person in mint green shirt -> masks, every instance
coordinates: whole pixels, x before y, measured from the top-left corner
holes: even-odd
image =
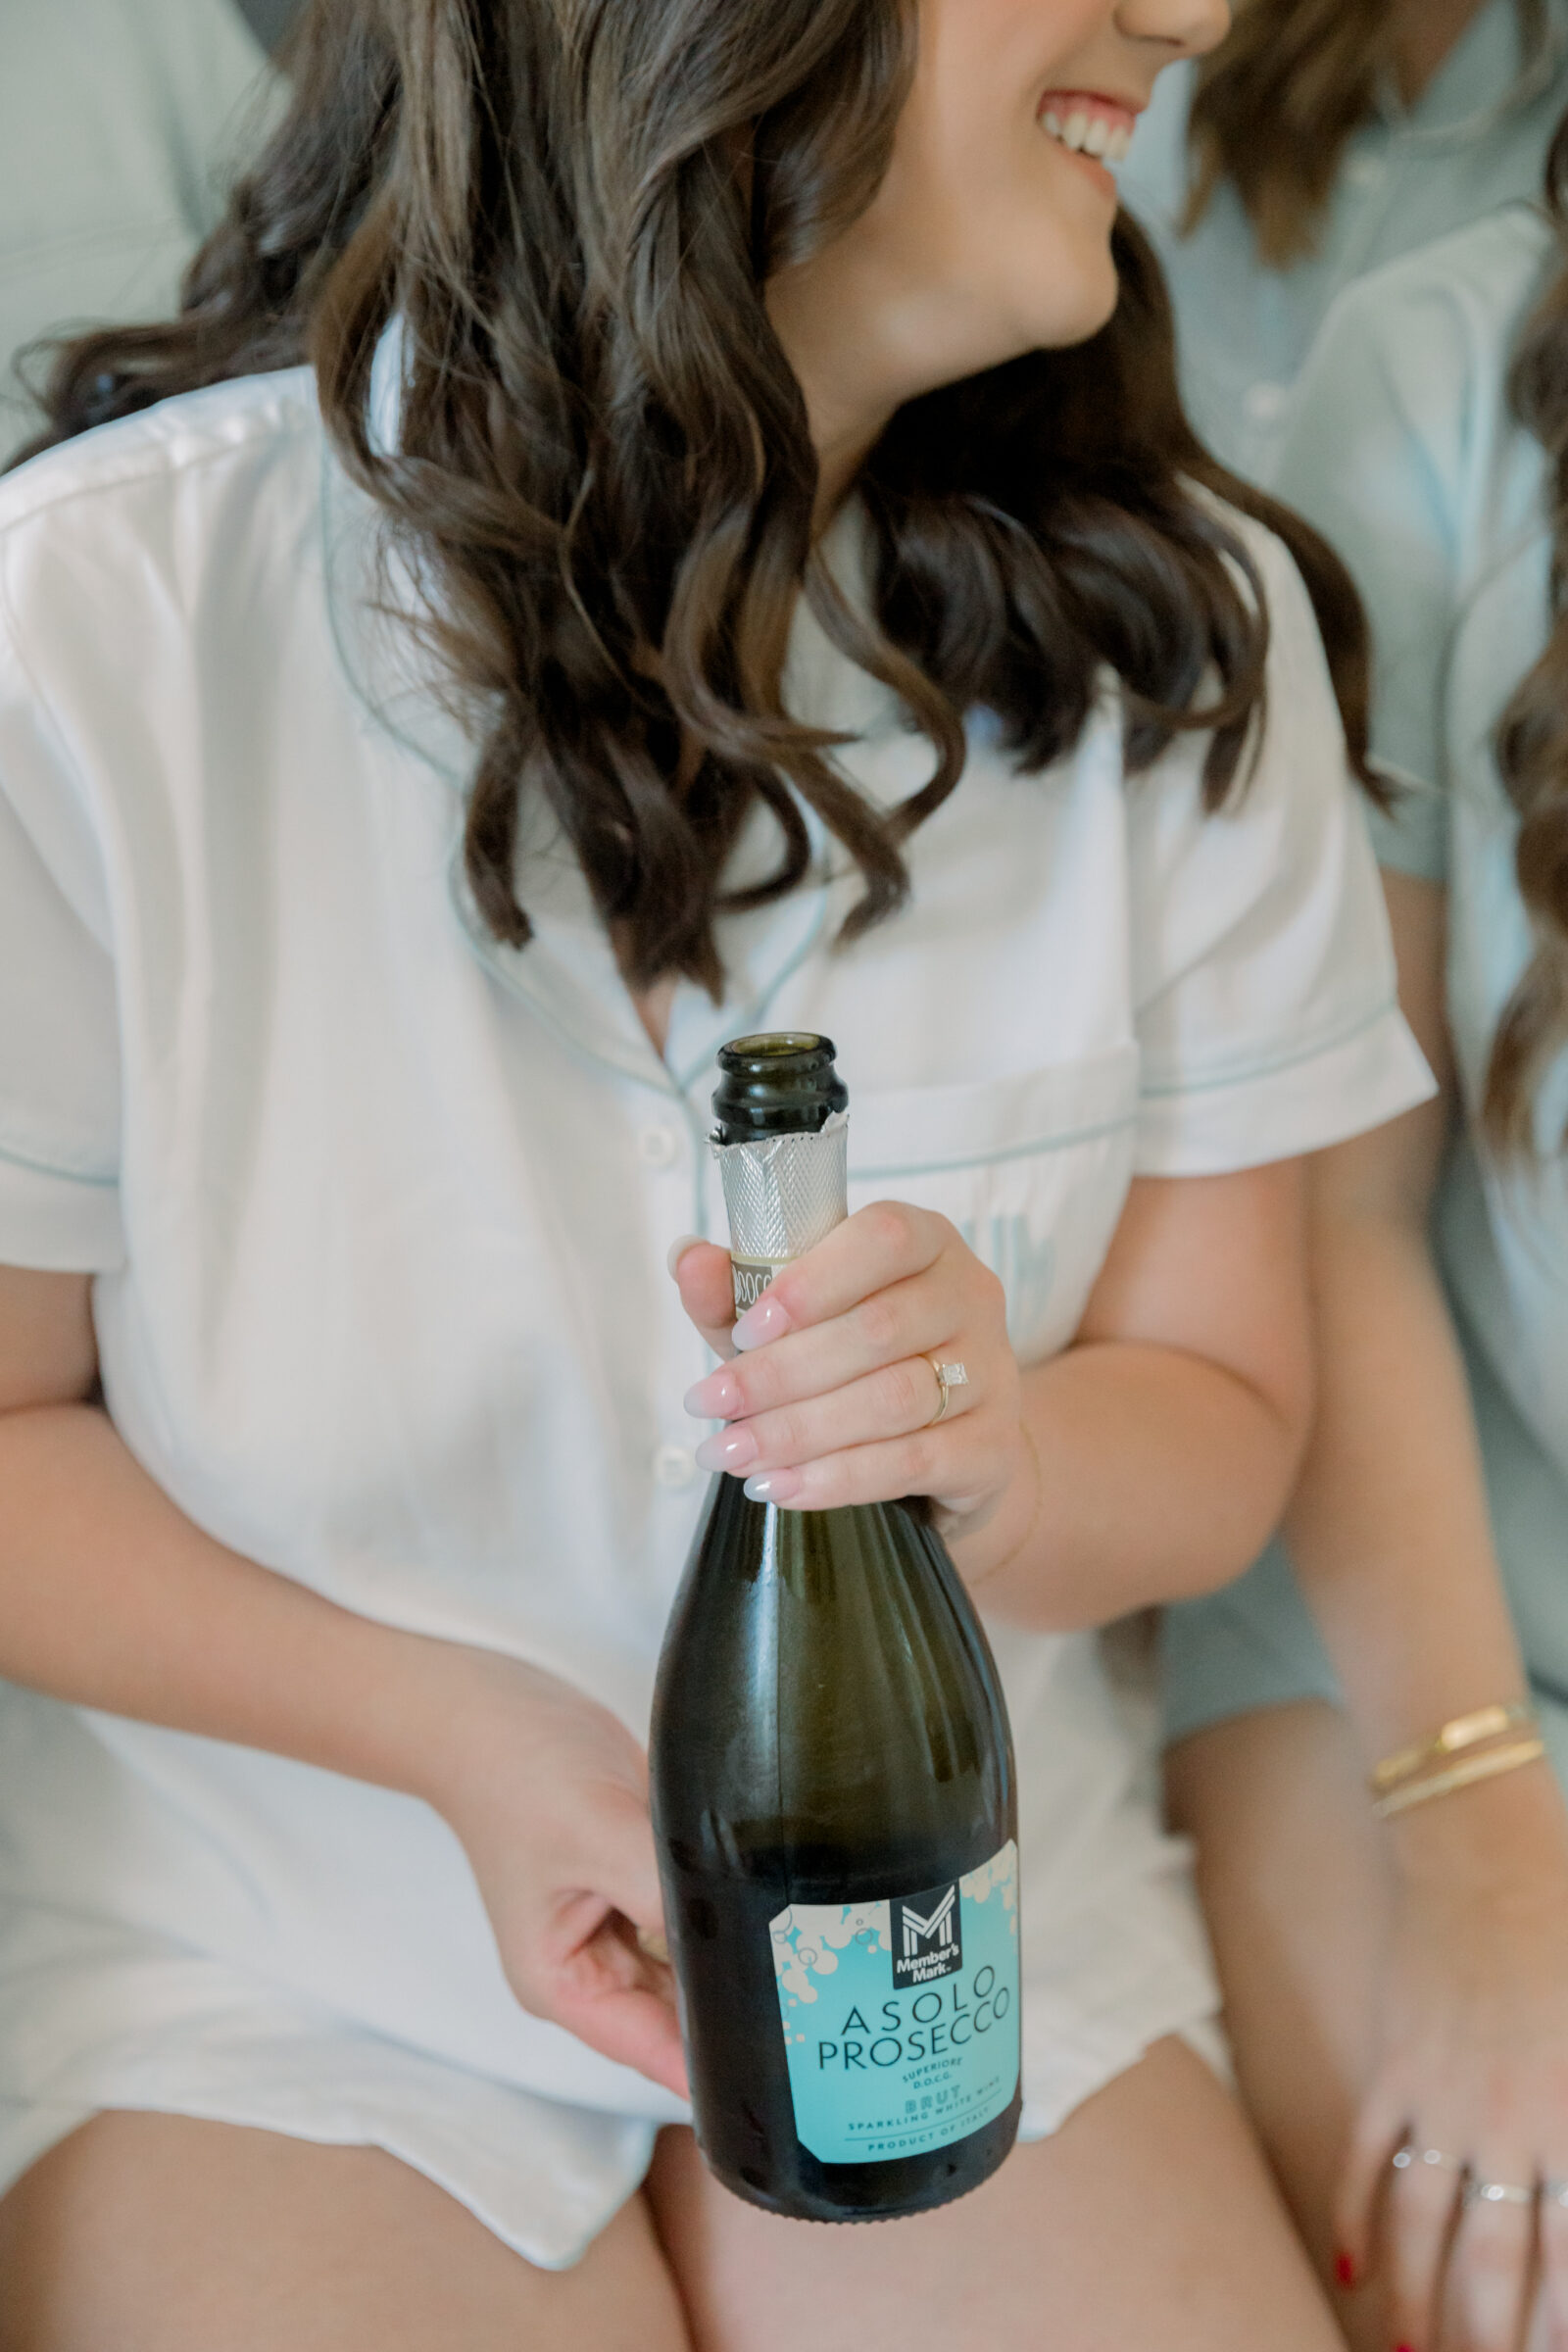
[[[180,276],[192,253],[220,218],[230,170],[273,100],[264,39],[283,30],[287,12],[269,0],[13,0],[0,8],[0,461],[42,422],[15,372],[15,359],[38,338],[94,323],[162,317],[173,309]]]
[[[1231,40],[1210,59],[1167,74],[1120,173],[1124,202],[1154,237],[1177,310],[1184,396],[1199,432],[1228,466],[1271,487],[1298,376],[1332,299],[1363,273],[1538,190],[1550,133],[1568,101],[1568,4],[1560,0],[1243,0]],[[1207,191],[1196,221],[1189,213],[1195,183]]]
[[[1568,635],[1560,589],[1568,527],[1553,452],[1568,448],[1568,121],[1552,151],[1553,213],[1519,204],[1366,278],[1334,306],[1303,378],[1277,483],[1348,562],[1375,626],[1373,749],[1398,794],[1377,828],[1407,1013],[1444,1084],[1444,1101],[1317,1164],[1314,1202],[1320,1350],[1319,1423],[1282,1546],[1220,1596],[1171,1611],[1164,1632],[1170,1786],[1177,1818],[1196,1833],[1242,2079],[1310,2241],[1340,2276],[1353,2343],[1433,2347],[1444,2290],[1464,2316],[1441,2340],[1511,2352],[1522,2334],[1538,2226],[1553,2346],[1568,2327],[1568,1848],[1559,1789],[1568,1777]],[[1379,1824],[1363,1779],[1392,1753],[1384,1783],[1430,1798]],[[1485,1740],[1464,1720],[1494,1703],[1509,1710]],[[1498,1626],[1498,1566],[1518,1632],[1517,1649]]]

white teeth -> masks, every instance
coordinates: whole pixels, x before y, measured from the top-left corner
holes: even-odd
[[[1130,125],[1112,123],[1102,117],[1079,108],[1065,119],[1054,109],[1043,113],[1040,120],[1048,133],[1071,150],[1111,165],[1124,161],[1131,147],[1133,132]]]

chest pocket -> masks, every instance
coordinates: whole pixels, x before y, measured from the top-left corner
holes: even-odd
[[[1058,1350],[1072,1339],[1117,1225],[1130,1183],[1136,1127],[1139,1055],[1131,1045],[1096,1057],[966,1084],[884,1092],[858,1090],[852,1101],[849,1147],[851,1210],[880,1200],[900,1200],[946,1215],[1004,1285],[1012,1344],[1021,1360],[1034,1362]]]

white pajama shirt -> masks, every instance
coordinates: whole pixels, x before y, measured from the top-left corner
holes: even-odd
[[[1266,581],[1275,630],[1258,772],[1226,813],[1202,814],[1200,737],[1128,780],[1113,689],[1060,763],[1020,777],[979,714],[959,788],[910,841],[911,905],[848,950],[834,941],[860,884],[830,842],[794,897],[721,923],[726,1002],[681,985],[662,1060],[644,1035],[573,860],[531,819],[518,878],[538,938],[518,953],[487,938],[453,876],[471,749],[429,689],[406,632],[372,611],[376,515],[331,457],[306,371],[220,385],[86,437],[0,483],[0,1262],[90,1272],[107,1402],[127,1446],[192,1521],[271,1570],[386,1624],[528,1659],[594,1695],[644,1736],[659,1642],[704,1493],[680,1398],[709,1363],[664,1269],[673,1237],[724,1228],[707,1134],[717,1046],[760,1025],[826,1031],[851,1090],[852,1205],[893,1196],[946,1212],[1004,1279],[1018,1355],[1033,1364],[1070,1343],[1134,1178],[1221,1174],[1315,1149],[1387,1118],[1429,1090],[1398,1011],[1376,875],[1305,595],[1282,548],[1237,516]],[[675,2099],[517,2007],[458,1840],[423,1804],[297,1763],[6,1690],[0,1708],[0,2187],[76,2121],[107,2106],[172,2111],[390,2150],[446,2187],[531,2261],[569,2264],[635,2186]],[[1143,1755],[1105,1683],[1095,1641],[991,1626],[1018,1745],[1023,1886],[1026,2131],[1045,2133],[1164,2034],[1203,2034],[1217,2002],[1183,1849],[1157,1828]],[[931,749],[802,613],[790,667],[792,708],[855,736],[842,764],[877,800],[901,799],[929,773]],[[771,861],[771,821],[759,815],[737,851],[743,870]]]

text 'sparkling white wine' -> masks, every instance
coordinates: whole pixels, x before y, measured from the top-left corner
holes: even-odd
[[[651,1750],[654,1815],[700,2144],[714,2173],[738,2194],[776,2213],[824,2221],[880,2220],[935,2207],[978,2185],[1001,2165],[1015,2139],[1020,2104],[1016,1816],[1013,1761],[1003,1694],[984,1634],[946,1549],[919,1506],[897,1502],[806,1514],[749,1501],[738,1479],[716,1477],[666,1633],[656,1690]],[[714,1106],[740,1306],[846,1216],[846,1097],[827,1039],[775,1034],[725,1047]]]

